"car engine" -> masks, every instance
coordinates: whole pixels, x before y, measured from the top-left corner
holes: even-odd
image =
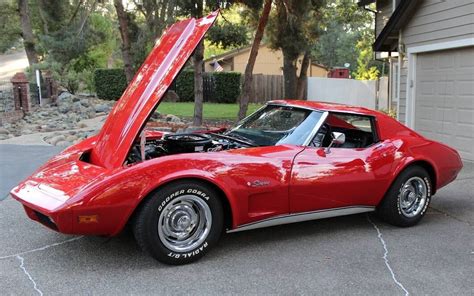
[[[240,140],[222,134],[208,133],[210,134],[192,133],[182,133],[178,134],[169,134],[160,139],[147,140],[143,143],[135,143],[128,156],[126,163],[131,164],[138,162],[168,155],[184,153],[192,153],[215,152],[225,150],[249,147],[250,145]]]

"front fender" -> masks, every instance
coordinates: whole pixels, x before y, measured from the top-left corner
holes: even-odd
[[[238,207],[232,192],[229,188],[237,185],[228,180],[224,180],[215,174],[217,170],[224,171],[226,166],[216,161],[193,159],[174,156],[159,158],[116,170],[96,184],[87,189],[77,200],[73,207],[76,216],[89,214],[93,208],[108,220],[106,224],[102,224],[103,230],[107,235],[116,235],[121,231],[141,201],[158,188],[175,180],[191,178],[198,179],[214,184],[224,193],[232,209]],[[80,233],[82,227],[87,226],[76,225]],[[235,221],[234,214],[231,221]]]

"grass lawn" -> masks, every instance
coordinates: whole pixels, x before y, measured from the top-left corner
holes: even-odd
[[[229,104],[207,103],[203,103],[203,115],[204,119],[228,119],[232,120],[237,118],[237,115],[239,108],[238,104]],[[194,111],[194,102],[181,102],[177,103],[167,102],[161,102],[157,110],[163,114],[171,114],[175,115],[179,117],[193,117]],[[247,115],[251,114],[253,112],[257,109],[263,105],[257,104],[249,104]]]

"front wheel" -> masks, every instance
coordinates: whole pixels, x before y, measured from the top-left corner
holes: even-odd
[[[168,264],[177,265],[190,263],[200,258],[218,241],[223,229],[223,212],[221,203],[215,190],[204,184],[190,181],[179,181],[168,185],[156,191],[140,208],[135,221],[134,232],[136,239],[141,248],[159,261]]]
[[[415,225],[421,220],[425,213],[430,202],[432,190],[431,180],[429,175],[424,168],[413,166],[406,169],[399,175],[388,191],[386,195],[377,209],[377,213],[379,217],[387,222],[396,226],[406,227]]]

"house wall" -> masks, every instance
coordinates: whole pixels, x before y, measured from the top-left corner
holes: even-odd
[[[283,74],[281,68],[283,64],[283,56],[281,51],[273,51],[266,46],[262,46],[259,50],[253,72],[255,74],[279,75]],[[247,62],[249,57],[250,51],[245,52],[234,56],[234,71],[244,73]]]
[[[407,86],[408,68],[408,59],[404,56],[401,61],[400,70],[399,91],[398,113],[398,118],[400,122],[405,123],[406,109]]]
[[[261,46],[259,50],[253,72],[254,74],[277,75],[282,75],[283,55],[281,51],[274,51],[265,46]],[[233,62],[232,58],[219,61],[219,64],[223,67],[224,71],[232,71],[244,73],[250,53],[250,49],[239,53],[233,56]],[[308,69],[307,75],[310,77],[327,77],[327,69],[315,65],[311,65]],[[213,72],[213,68],[211,65],[212,61],[205,62],[205,70],[209,72]],[[298,72],[301,65],[302,57],[298,58],[297,66]]]
[[[376,6],[377,14],[375,19],[375,23],[376,37],[377,38],[385,26],[393,12],[393,0],[380,0],[376,2]]]
[[[409,22],[403,29],[403,42],[407,47],[424,45],[442,42],[465,39],[474,37],[474,1],[470,0],[452,0],[448,1],[432,0],[426,0],[422,2]]]
[[[405,51],[407,51],[412,47],[435,44],[437,43],[461,40],[468,38],[474,38],[474,1],[470,0],[452,0],[448,1],[434,0],[426,0],[421,3],[408,23],[402,30],[402,34],[401,43],[405,44]],[[401,68],[400,87],[399,116],[400,121],[405,122],[406,111],[407,91],[409,87],[407,84],[408,66],[408,60],[405,58]]]
[[[319,67],[313,64],[309,66],[308,73],[308,77],[327,77],[328,73],[328,72],[325,68]]]

